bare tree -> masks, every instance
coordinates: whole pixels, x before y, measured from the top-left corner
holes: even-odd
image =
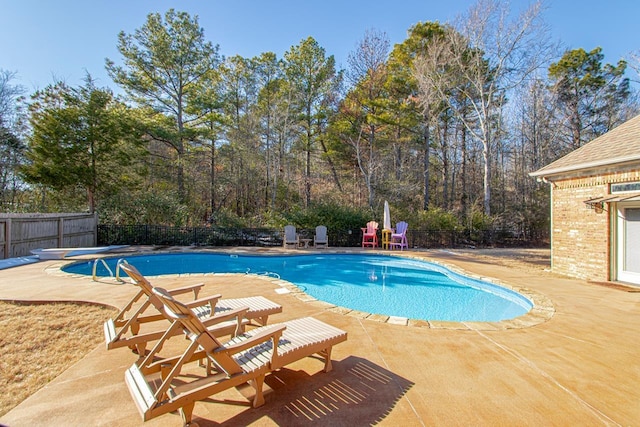
[[[375,76],[380,76],[384,71],[384,67],[388,58],[390,46],[390,42],[387,33],[374,29],[370,29],[365,32],[364,37],[358,42],[355,50],[349,53],[347,61],[349,66],[347,73],[350,82],[355,85],[368,77],[375,82],[381,78],[372,78]]]
[[[635,71],[637,75],[635,79],[629,79],[635,82],[640,82],[640,50],[639,50],[632,52],[629,54],[628,65]]]
[[[0,69],[0,126],[8,127],[13,124],[14,119],[17,108],[17,101],[20,96],[24,94],[25,90],[22,86],[11,83],[17,77],[15,72]]]
[[[541,2],[534,3],[515,19],[510,19],[511,13],[507,3],[502,0],[479,0],[466,14],[461,16],[442,38],[434,39],[426,54],[416,60],[416,77],[422,82],[420,95],[424,102],[430,102],[436,95],[449,104],[471,135],[483,144],[483,205],[485,214],[490,216],[492,157],[492,150],[502,122],[498,117],[501,113],[501,107],[512,90],[520,85],[537,69],[546,63],[555,49],[548,36],[548,29],[541,17],[543,6]],[[456,108],[456,98],[451,95],[452,88],[468,101],[473,114],[464,114]]]
[[[390,48],[390,43],[386,33],[375,30],[368,30],[353,52],[349,53],[348,60],[349,68],[347,74],[354,88],[349,99],[345,100],[344,106],[350,105],[354,120],[352,129],[353,133],[345,139],[353,148],[358,167],[363,177],[368,193],[368,204],[373,209],[375,198],[375,177],[378,166],[376,145],[378,144],[377,137],[383,127],[380,123],[379,116],[382,111],[379,100],[384,96],[384,86],[387,74],[386,63]]]
[[[16,205],[20,187],[23,184],[19,178],[17,173],[20,167],[25,161],[24,153],[26,148],[24,142],[25,125],[24,112],[22,108],[21,98],[25,90],[22,86],[13,83],[16,73],[0,69],[0,212],[6,208],[11,209]]]

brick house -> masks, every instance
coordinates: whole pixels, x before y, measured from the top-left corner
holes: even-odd
[[[551,196],[551,259],[553,272],[594,281],[619,281],[640,285],[640,114],[561,158],[529,175],[550,184]]]

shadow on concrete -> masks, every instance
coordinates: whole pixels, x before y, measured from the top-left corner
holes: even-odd
[[[410,381],[391,372],[386,369],[360,357],[351,356],[341,361],[334,361],[331,373],[320,372],[311,376],[304,372],[284,368],[268,376],[265,382],[273,391],[266,396],[266,404],[259,408],[253,408],[244,400],[240,401],[216,400],[214,396],[204,402],[220,404],[233,404],[247,406],[247,410],[223,422],[198,417],[198,407],[196,406],[193,419],[200,427],[249,425],[268,418],[277,425],[290,426],[329,425],[373,425],[382,421],[414,384]]]

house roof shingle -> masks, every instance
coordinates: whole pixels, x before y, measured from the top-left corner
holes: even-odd
[[[634,161],[640,161],[640,114],[588,143],[538,170],[529,174],[533,177],[543,177],[581,170],[607,166]]]

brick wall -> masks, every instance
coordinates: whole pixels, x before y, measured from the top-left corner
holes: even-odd
[[[609,184],[636,181],[640,181],[640,169],[623,171],[612,171],[592,176],[552,181],[552,228],[551,232],[552,244],[552,270],[557,273],[583,279],[598,281],[610,281],[610,225],[609,204],[604,204],[605,211],[599,213],[585,204],[585,200],[608,195]]]

